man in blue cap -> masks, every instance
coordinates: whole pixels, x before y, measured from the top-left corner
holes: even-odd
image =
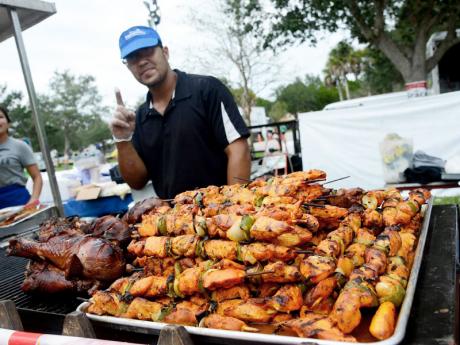
[[[239,183],[250,176],[250,155],[247,140],[249,132],[230,92],[218,79],[210,76],[195,75],[172,69],[169,64],[169,52],[167,47],[163,46],[158,33],[150,27],[134,26],[123,32],[119,39],[121,57],[137,81],[148,88],[146,102],[137,109],[136,114],[124,106],[120,92],[116,91],[117,107],[110,126],[118,151],[118,160],[122,177],[133,189],[141,189],[150,179],[158,196],[165,199],[173,198],[177,194],[184,191],[206,186]]]

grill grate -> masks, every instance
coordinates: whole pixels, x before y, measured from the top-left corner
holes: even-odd
[[[37,296],[29,295],[22,292],[21,287],[24,277],[25,270],[28,260],[23,258],[6,256],[6,247],[0,250],[0,300],[12,300],[15,304],[18,310],[25,310],[31,312],[43,314],[50,314],[62,316],[74,311],[81,302],[72,296]]]

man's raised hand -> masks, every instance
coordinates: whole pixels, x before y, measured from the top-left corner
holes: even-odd
[[[132,137],[134,131],[135,125],[135,115],[133,111],[127,109],[124,105],[120,90],[117,87],[115,90],[115,94],[117,106],[110,124],[110,128],[112,132],[114,140],[117,142],[124,141],[130,141]]]

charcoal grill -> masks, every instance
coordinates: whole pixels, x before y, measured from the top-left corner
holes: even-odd
[[[0,300],[10,300],[14,302],[20,315],[25,329],[29,331],[36,331],[59,334],[62,329],[62,325],[66,314],[73,312],[81,302],[76,297],[71,295],[65,296],[37,296],[26,294],[21,290],[21,286],[24,279],[24,274],[28,260],[24,258],[10,256],[6,256],[6,250],[9,239],[3,239],[0,245]],[[18,236],[23,237],[32,237],[38,230],[38,224],[33,227],[28,229]]]

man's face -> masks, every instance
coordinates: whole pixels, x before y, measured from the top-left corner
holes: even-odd
[[[169,55],[167,47],[155,46],[157,47],[150,47],[137,50],[127,56],[126,63],[129,69],[137,80],[142,84],[148,87],[155,87],[161,84],[165,79],[170,67],[168,61]]]

